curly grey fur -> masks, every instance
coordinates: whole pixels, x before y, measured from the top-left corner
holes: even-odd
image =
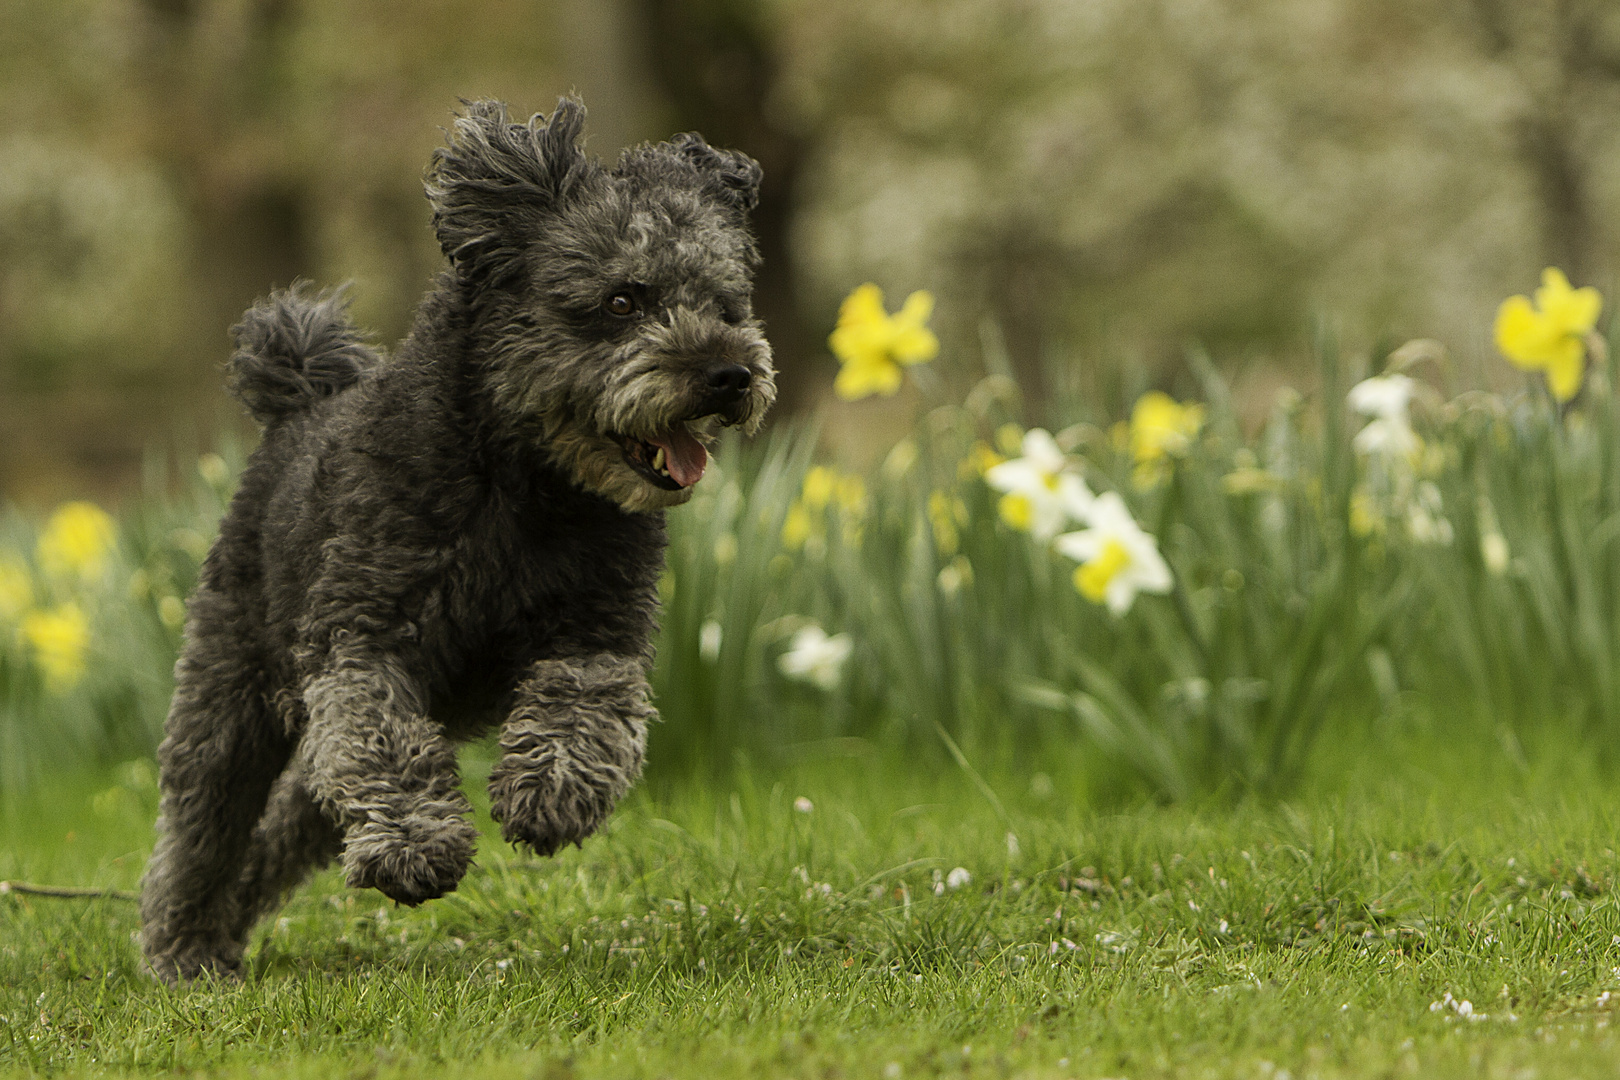
[[[227,384],[255,418],[266,425],[287,414],[303,410],[311,401],[332,395],[356,382],[378,363],[379,358],[347,316],[347,304],[340,288],[310,295],[307,284],[300,282],[247,312],[231,332],[237,348],[227,363]]]
[[[579,842],[598,828],[641,771],[647,724],[656,718],[641,661],[609,654],[584,660],[551,660],[538,662],[518,690],[517,699],[500,735],[503,757],[490,774],[491,811],[509,842],[525,844],[544,856],[567,844]]]
[[[501,724],[503,756],[490,779],[493,808],[507,838],[545,854],[589,836],[639,775],[651,707],[647,685],[664,543],[662,509],[688,499],[691,490],[649,471],[635,446],[708,440],[721,423],[754,429],[775,396],[769,348],[750,308],[750,274],[758,258],[744,218],[758,194],[758,165],[691,135],[627,151],[612,170],[580,153],[583,106],[565,99],[552,115],[514,124],[498,102],[470,102],[431,165],[426,189],[449,266],[421,305],[411,333],[392,357],[380,358],[349,320],[340,296],[296,286],[255,306],[238,325],[228,381],[265,428],[193,594],[160,761],[163,792],[158,841],[142,889],[142,945],[153,971],[167,982],[238,974],[248,932],[312,870],[340,855],[348,880],[413,905],[454,890],[474,853],[475,834],[457,779],[453,742]]]

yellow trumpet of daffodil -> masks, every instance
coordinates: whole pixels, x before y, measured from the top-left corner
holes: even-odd
[[[91,502],[77,501],[63,504],[53,512],[37,542],[36,554],[39,566],[52,578],[75,577],[92,582],[102,575],[117,538],[116,524],[108,514]]]
[[[1504,356],[1521,369],[1544,372],[1549,390],[1559,404],[1571,400],[1581,388],[1586,364],[1586,335],[1592,332],[1602,308],[1601,294],[1593,287],[1573,288],[1564,273],[1555,267],[1543,270],[1541,287],[1534,292],[1534,303],[1522,294],[1507,298],[1498,309],[1494,326],[1495,343]]]
[[[894,395],[902,385],[903,367],[933,359],[939,351],[939,340],[926,326],[935,303],[931,293],[919,290],[908,295],[900,311],[890,316],[885,310],[881,288],[868,282],[855,289],[841,304],[837,325],[828,342],[841,367],[833,388],[843,400],[856,400],[873,394]]]

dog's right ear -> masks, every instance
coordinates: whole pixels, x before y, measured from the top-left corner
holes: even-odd
[[[563,98],[549,119],[537,114],[525,124],[510,123],[505,104],[494,100],[464,101],[465,114],[456,118],[445,145],[435,152],[426,180],[426,193],[434,209],[433,224],[443,251],[462,273],[498,284],[522,268],[518,256],[538,231],[539,217],[569,197],[592,167],[577,143],[585,121],[585,106],[574,98]]]

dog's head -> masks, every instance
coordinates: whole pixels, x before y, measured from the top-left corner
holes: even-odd
[[[712,148],[696,134],[626,150],[613,170],[587,158],[578,146],[585,110],[579,102],[564,98],[552,115],[512,124],[500,102],[470,102],[434,159],[426,182],[438,238],[476,311],[476,323],[490,396],[506,422],[531,435],[577,483],[637,512],[686,502],[707,464],[707,448],[722,425],[755,431],[775,395],[771,350],[751,309],[751,273],[759,258],[745,218],[756,202],[761,168],[744,154]]]

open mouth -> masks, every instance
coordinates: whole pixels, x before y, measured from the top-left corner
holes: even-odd
[[[667,429],[644,439],[615,433],[611,435],[622,448],[626,461],[647,481],[660,488],[672,491],[689,488],[702,478],[708,463],[707,450],[689,428],[687,422],[677,422]]]

